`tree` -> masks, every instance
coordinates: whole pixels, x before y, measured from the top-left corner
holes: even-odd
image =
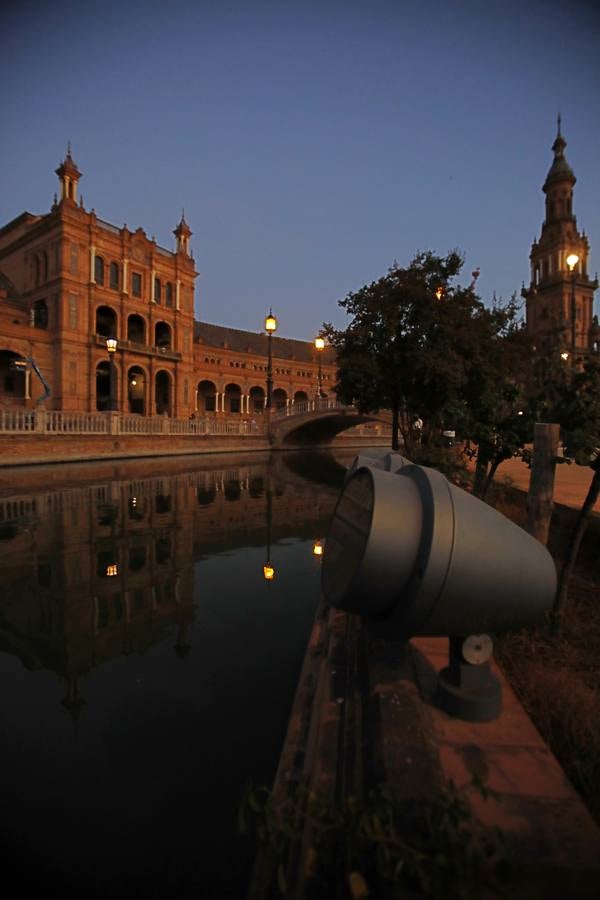
[[[465,420],[462,426],[464,433],[478,445],[474,493],[484,499],[500,464],[514,455],[531,439],[533,430],[533,413],[525,391],[527,369],[531,353],[531,340],[519,319],[520,307],[514,296],[507,304],[495,302],[484,329],[480,329],[476,343],[476,358],[471,360],[468,369],[469,375],[464,394],[465,402]]]
[[[559,628],[567,597],[569,584],[583,537],[588,524],[590,515],[600,493],[600,369],[596,363],[574,360],[572,365],[568,360],[561,364],[557,359],[542,357],[535,366],[534,377],[537,388],[537,403],[539,415],[547,421],[557,421],[561,427],[561,434],[567,455],[573,458],[577,464],[589,466],[593,474],[585,499],[570,537],[559,578],[553,613],[554,629]]]
[[[390,408],[392,415],[392,447],[398,450],[400,433],[408,456],[414,451],[415,437],[413,423],[418,415],[424,422],[423,436],[426,441],[444,425],[453,427],[467,420],[469,384],[473,395],[477,377],[477,368],[483,364],[486,350],[504,321],[498,309],[487,309],[474,292],[474,284],[465,288],[453,284],[464,262],[456,250],[442,258],[429,251],[419,253],[405,269],[395,263],[384,277],[347,296],[339,304],[353,319],[345,330],[337,330],[327,322],[323,329],[337,353],[339,371],[337,393],[342,402],[353,403],[361,410],[368,413]]]

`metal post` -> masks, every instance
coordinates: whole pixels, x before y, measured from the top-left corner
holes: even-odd
[[[318,355],[318,399],[320,400],[322,397],[322,368],[321,351],[317,351]]]
[[[267,373],[266,384],[267,388],[266,409],[270,411],[272,406],[272,392],[273,388],[272,369],[272,334],[270,330],[268,333],[268,356]]]
[[[117,411],[116,388],[116,369],[113,358],[115,353],[109,352],[109,400],[108,407],[109,411]]]
[[[576,271],[574,266],[573,268],[571,282],[571,315],[572,319],[571,326],[572,332],[571,336],[572,346],[572,356],[571,363],[574,364],[575,358],[576,328],[576,310],[575,291]]]

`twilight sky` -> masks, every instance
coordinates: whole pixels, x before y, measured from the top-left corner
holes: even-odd
[[[479,292],[484,300],[509,296],[529,279],[528,253],[543,220],[542,182],[551,163],[557,111],[562,112],[567,158],[577,177],[573,210],[591,240],[590,273],[600,268],[600,5],[594,2],[417,0],[333,0],[117,2],[17,0],[0,11],[0,99],[4,122],[0,153],[4,184],[0,197],[0,225],[26,211],[47,212],[58,184],[55,172],[70,139],[86,207],[116,225],[141,226],[162,245],[174,249],[173,230],[185,206],[197,268],[196,315],[206,321],[259,331],[270,305],[278,316],[281,336],[312,339],[325,319],[343,327],[348,322],[336,301],[386,272],[395,259],[405,265],[419,249],[461,250],[466,259],[461,281],[469,283],[471,270],[480,267]]]

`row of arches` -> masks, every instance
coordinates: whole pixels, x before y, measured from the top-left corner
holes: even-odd
[[[173,403],[173,379],[171,373],[165,370],[160,370],[155,373],[153,394],[149,390],[149,378],[143,368],[137,365],[133,365],[128,368],[125,374],[126,382],[126,406],[124,412],[143,415],[172,415]],[[96,371],[96,409],[101,412],[110,409],[110,395],[111,379],[110,362],[102,361],[97,364]],[[115,380],[115,396],[121,396],[120,371],[115,367],[113,373]],[[153,399],[153,409],[150,408],[150,399]]]
[[[213,381],[203,380],[198,383],[196,394],[196,411],[201,415],[218,412],[234,414],[251,415],[261,414],[264,410],[266,405],[266,391],[262,386],[254,385],[245,394],[240,385],[233,383],[227,384],[223,390],[219,390]],[[277,409],[283,409],[292,404],[307,402],[310,398],[305,391],[299,390],[292,394],[288,394],[284,388],[276,388],[272,395],[272,408]]]
[[[95,333],[103,337],[114,337],[118,335],[118,316],[110,306],[99,306],[96,310]],[[127,317],[126,330],[126,340],[135,343],[145,345],[149,344],[148,335],[148,327],[145,318],[138,314],[132,314]],[[153,331],[153,345],[161,349],[169,350],[173,349],[173,338],[171,325],[163,321],[155,323]]]

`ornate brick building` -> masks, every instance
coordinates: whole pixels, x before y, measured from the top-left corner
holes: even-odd
[[[56,171],[61,191],[47,214],[35,215],[25,212],[0,229],[0,407],[32,407],[45,393],[43,380],[49,387],[48,408],[87,412],[107,409],[110,404],[110,369],[106,340],[111,337],[118,339],[114,359],[115,401],[119,411],[145,415],[167,414],[178,418],[196,415],[256,416],[265,408],[268,336],[212,325],[194,320],[194,286],[197,273],[190,249],[191,231],[183,214],[174,232],[177,248],[172,252],[161,247],[140,228],[134,231],[107,223],[77,200],[80,172],[69,151]],[[322,393],[331,394],[335,381],[335,368],[331,354],[325,349],[320,366],[315,347],[308,342],[272,337],[273,404],[278,407],[316,397],[320,371]]]
[[[573,188],[577,180],[563,153],[567,143],[561,133],[559,116],[557,135],[552,147],[554,158],[542,188],[546,196],[545,215],[539,240],[533,242],[530,255],[531,277],[529,288],[522,287],[522,295],[526,300],[526,327],[540,349],[556,349],[566,360],[584,357],[598,351],[600,336],[597,317],[593,315],[594,292],[598,286],[597,278],[591,279],[588,274],[589,241],[584,231],[578,232],[576,218],[573,212]]]

